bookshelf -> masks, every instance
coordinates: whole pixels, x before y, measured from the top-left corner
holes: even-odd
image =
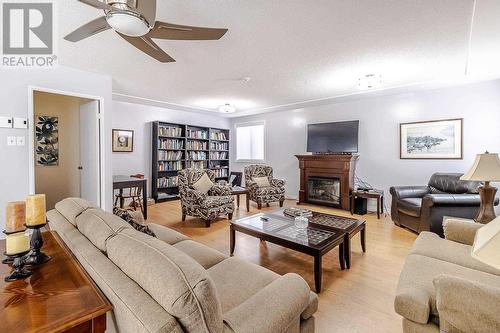
[[[179,170],[192,167],[204,169],[211,168],[216,174],[216,181],[223,180],[229,180],[229,160],[230,146],[228,129],[223,129],[156,121],[152,125],[152,195],[156,202],[179,199],[178,180],[177,175]]]

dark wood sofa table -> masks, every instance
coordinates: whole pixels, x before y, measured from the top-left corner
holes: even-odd
[[[314,257],[314,272],[315,288],[317,293],[321,293],[322,271],[322,257],[337,246],[339,247],[339,261],[342,269],[344,269],[344,233],[316,228],[310,226],[301,231],[295,227],[292,220],[282,217],[276,215],[260,213],[252,216],[232,221],[230,227],[230,255],[233,255],[235,247],[235,237],[236,231],[297,251]]]
[[[27,333],[63,332],[74,333],[104,333],[106,329],[106,313],[111,310],[112,306],[84,270],[60,238],[55,232],[43,232],[44,244],[43,251],[53,258],[46,263],[29,269],[34,273],[29,278],[8,283],[3,278],[11,272],[11,267],[7,265],[0,265],[0,332]],[[1,254],[5,249],[5,240],[0,240],[0,247]]]
[[[354,213],[355,199],[357,198],[376,199],[377,203],[377,219],[380,219],[380,215],[384,213],[384,192],[379,190],[372,190],[368,191],[353,191],[351,194],[351,203],[350,207],[351,215],[355,214]]]

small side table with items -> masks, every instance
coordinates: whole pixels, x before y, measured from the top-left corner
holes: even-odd
[[[380,219],[380,214],[384,214],[384,192],[381,190],[368,190],[364,191],[358,190],[356,190],[351,193],[351,203],[350,207],[351,215],[353,215],[355,211],[355,204],[356,198],[372,199],[376,199],[377,201],[377,219]]]

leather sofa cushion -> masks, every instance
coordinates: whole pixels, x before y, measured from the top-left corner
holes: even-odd
[[[431,177],[428,184],[431,188],[431,193],[444,193],[457,194],[474,193],[478,193],[478,187],[482,184],[479,182],[463,181],[459,178],[463,175],[460,173],[434,173]]]
[[[94,208],[95,206],[89,202],[83,199],[77,198],[67,198],[55,204],[55,209],[62,215],[71,223],[76,226],[76,217],[84,211],[89,208]]]
[[[400,199],[399,198],[397,208],[398,206],[398,211],[407,215],[415,217],[420,217],[422,201],[422,198],[403,198],[405,199]]]
[[[214,283],[203,267],[186,254],[172,246],[158,239],[133,230],[123,230],[107,240],[106,246],[109,259],[115,264],[127,275],[138,284],[169,313],[176,318],[186,332],[206,332],[213,333],[223,331],[223,322],[221,308],[217,295]]]
[[[133,227],[125,221],[114,214],[106,212],[98,208],[89,208],[83,212],[75,219],[78,230],[98,248],[102,251],[106,253],[106,240],[113,235],[123,229],[133,229]]]

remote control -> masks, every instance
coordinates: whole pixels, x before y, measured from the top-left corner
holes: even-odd
[[[268,221],[268,218],[266,217],[261,217],[260,219],[264,221]]]

